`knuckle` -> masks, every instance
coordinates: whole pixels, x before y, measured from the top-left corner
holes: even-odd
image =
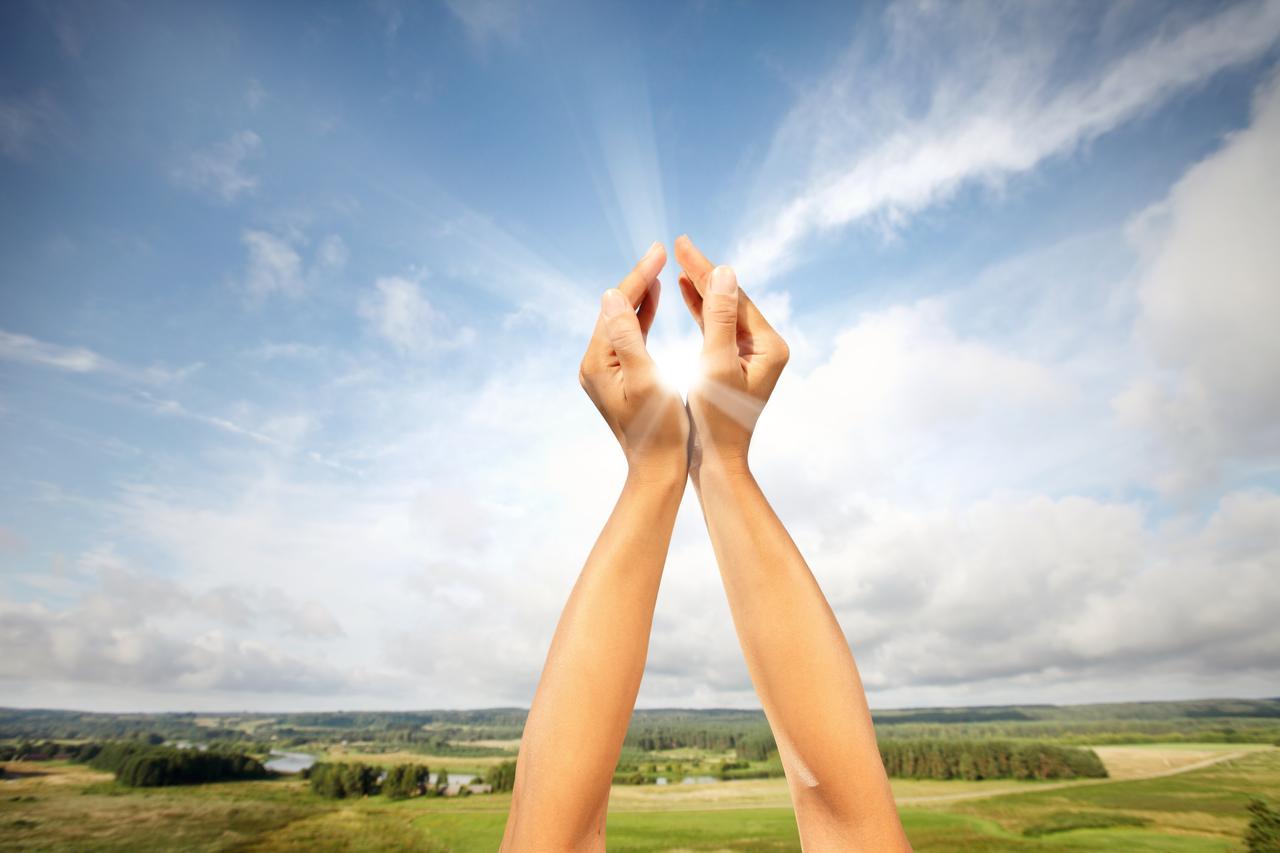
[[[613,338],[615,349],[629,351],[643,347],[643,338],[638,327],[622,329],[615,334]]]
[[[703,312],[703,317],[717,323],[723,323],[736,322],[737,314],[736,304],[727,299],[714,299],[716,300],[704,303]]]

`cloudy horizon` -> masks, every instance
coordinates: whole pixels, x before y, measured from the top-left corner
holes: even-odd
[[[875,708],[1280,696],[1280,239],[1280,2],[1077,4],[834,4],[775,19],[714,1],[652,13],[515,2],[200,6],[196,4],[9,3],[0,13],[0,607],[0,705],[118,711],[306,710],[528,707],[559,611],[621,485],[625,463],[575,377],[599,299],[651,242],[688,232],[716,262],[729,263],[791,345],[793,359],[757,427],[752,467],[837,611]],[[637,707],[757,707],[692,489],[677,520]],[[650,349],[673,377],[695,358],[700,341],[667,271]]]

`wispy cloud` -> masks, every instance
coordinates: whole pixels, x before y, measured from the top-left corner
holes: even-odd
[[[0,330],[0,359],[4,359],[78,374],[102,373],[149,384],[177,381],[184,378],[202,366],[199,362],[176,370],[158,366],[138,368],[122,364],[83,346],[69,346],[42,341],[27,335]]]
[[[315,247],[310,265],[305,264],[300,249],[306,242],[302,235],[282,236],[266,230],[248,229],[242,235],[242,242],[246,249],[247,255],[244,275],[240,283],[252,302],[259,302],[275,294],[296,298],[304,293],[309,283],[318,277],[341,269],[348,260],[348,250],[342,238],[336,235],[328,235]]]
[[[464,345],[474,339],[474,331],[467,327],[451,330],[443,314],[428,301],[419,282],[397,276],[378,278],[372,291],[360,301],[359,312],[372,332],[387,341],[399,351],[407,353],[420,353],[433,349],[454,347]]]
[[[180,187],[210,195],[224,202],[232,202],[242,195],[252,193],[258,186],[259,178],[248,170],[248,161],[261,150],[261,138],[252,130],[241,130],[233,134],[225,141],[194,152],[182,163],[172,169],[170,175],[173,182]]]
[[[1028,171],[1047,158],[1065,154],[1146,112],[1224,69],[1257,58],[1280,38],[1280,5],[1264,0],[1234,6],[1173,31],[1161,30],[1122,54],[1089,66],[1061,84],[1064,41],[1047,36],[1045,28],[1065,26],[1056,16],[1029,9],[1023,15],[975,15],[972,5],[899,3],[888,10],[884,22],[890,39],[879,62],[868,62],[861,41],[814,94],[803,97],[779,129],[763,173],[776,179],[787,162],[804,162],[809,173],[795,192],[761,192],[762,200],[730,258],[758,282],[778,275],[796,263],[807,239],[867,219],[891,229],[921,210],[946,200],[971,181],[993,182]],[[934,61],[934,54],[957,59],[955,63]]]
[[[0,356],[7,359],[79,373],[85,373],[114,368],[114,364],[93,351],[83,347],[70,347],[46,342],[24,335],[0,331]]]

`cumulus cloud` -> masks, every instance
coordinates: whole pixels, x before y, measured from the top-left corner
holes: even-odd
[[[232,134],[227,140],[193,152],[180,164],[171,170],[170,177],[177,186],[209,195],[224,202],[232,202],[242,195],[251,193],[256,190],[260,179],[248,170],[248,161],[261,150],[261,138],[252,130],[242,130]]]
[[[1067,154],[1223,70],[1259,57],[1280,38],[1280,6],[1260,0],[1236,5],[1178,28],[1146,33],[1122,53],[1108,53],[1099,35],[1082,73],[1059,83],[1066,44],[1059,33],[1082,29],[1067,11],[1006,7],[977,14],[973,5],[898,3],[886,10],[882,32],[888,44],[856,42],[843,62],[798,103],[778,131],[759,175],[770,191],[758,193],[754,213],[730,257],[752,281],[765,281],[792,266],[807,239],[864,220],[892,229],[913,214],[946,200],[969,182],[992,183],[1027,172],[1049,157]],[[807,175],[795,177],[793,163],[807,163]]]
[[[340,636],[341,630],[331,613],[314,601],[295,601],[281,591],[222,586],[196,593],[170,580],[135,569],[108,549],[84,554],[68,590],[75,598],[70,606],[54,609],[42,604],[0,599],[0,648],[22,650],[22,654],[4,654],[0,663],[0,679],[77,682],[149,688],[182,693],[205,691],[322,694],[340,690],[364,689],[365,673],[332,666],[315,655],[299,655],[267,639],[228,629],[280,624],[277,634],[302,636],[312,640]]]
[[[1162,472],[1157,481],[1167,491],[1184,496],[1216,480],[1226,465],[1272,468],[1280,457],[1280,338],[1275,328],[1280,309],[1280,207],[1280,81],[1273,80],[1257,93],[1253,125],[1231,136],[1220,150],[1192,168],[1173,188],[1167,198],[1141,216],[1131,230],[1144,262],[1138,286],[1140,312],[1135,333],[1149,358],[1149,368],[1116,402],[1118,412],[1130,423],[1159,437],[1164,451],[1153,460]]]

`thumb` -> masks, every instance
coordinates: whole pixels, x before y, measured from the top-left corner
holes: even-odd
[[[703,355],[713,370],[726,370],[735,363],[738,355],[737,338],[739,292],[735,273],[729,266],[717,266],[711,272],[709,285],[703,298],[702,315],[704,330],[704,342]]]
[[[650,363],[638,317],[625,296],[619,289],[614,288],[606,291],[602,299],[602,310],[606,334],[618,357],[624,373],[645,369]]]

